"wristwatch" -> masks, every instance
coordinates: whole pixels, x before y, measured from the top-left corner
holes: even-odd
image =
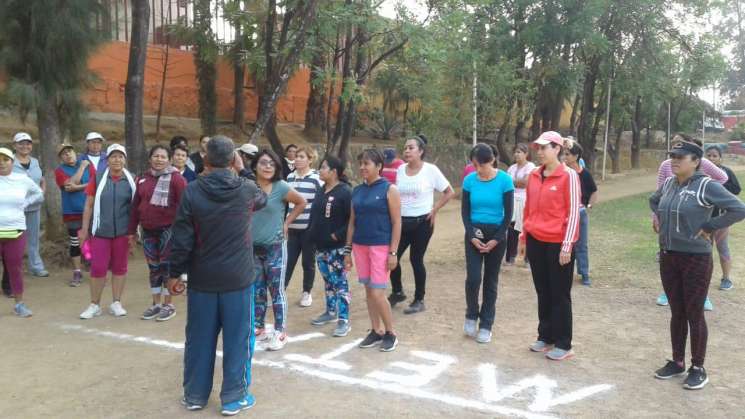
[[[393,251],[392,251],[388,253],[390,254],[388,255],[393,256],[397,256],[397,252]]]

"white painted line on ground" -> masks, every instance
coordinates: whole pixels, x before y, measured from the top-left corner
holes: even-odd
[[[357,347],[362,340],[361,338],[352,342],[345,344],[340,347],[317,358],[315,358],[301,354],[288,354],[283,357],[287,360],[309,364],[323,366],[328,368],[342,370],[346,371],[351,370],[352,366],[345,362],[334,360],[336,358]]]
[[[294,371],[306,375],[342,384],[353,385],[415,398],[434,401],[461,408],[467,408],[509,416],[522,417],[528,419],[552,419],[556,417],[542,413],[554,406],[575,402],[598,393],[612,389],[612,385],[603,384],[588,387],[553,398],[553,392],[556,382],[539,375],[522,380],[499,391],[496,376],[496,367],[492,364],[481,364],[478,369],[482,380],[484,402],[446,394],[436,393],[412,386],[412,382],[405,379],[413,376],[400,376],[380,371],[373,372],[367,377],[380,375],[390,378],[395,376],[394,382],[386,382],[368,378],[357,378],[319,370],[303,365],[285,362],[253,358],[253,365]],[[78,325],[61,324],[61,329],[68,331],[75,331],[102,337],[138,343],[175,350],[183,350],[184,344],[165,340],[99,330]],[[402,362],[393,362],[389,365],[431,376],[436,371],[435,377],[456,361],[454,357],[422,351],[410,351],[414,356],[436,362],[434,366],[419,365]],[[535,388],[535,397],[528,411],[494,404],[494,402],[510,398],[530,388]],[[308,360],[331,362],[341,362],[332,360],[359,344],[359,340],[342,346],[316,359],[297,354],[287,354],[285,360],[304,362]],[[295,341],[303,341],[323,336],[322,332],[296,336]],[[217,351],[216,356],[223,357],[222,351]],[[324,365],[319,362],[309,362],[313,364]]]
[[[497,367],[492,364],[481,364],[478,368],[481,379],[483,398],[490,402],[498,402],[507,398],[514,398],[517,394],[530,389],[534,389],[534,399],[527,409],[537,412],[544,412],[554,406],[575,402],[598,393],[609,390],[614,386],[605,384],[586,387],[554,398],[553,390],[558,386],[556,381],[541,375],[537,375],[521,380],[515,384],[506,386],[500,390],[497,381]]]
[[[366,376],[381,381],[397,383],[406,386],[420,387],[427,384],[432,381],[447,370],[450,366],[456,362],[455,358],[450,356],[422,351],[411,351],[410,354],[414,356],[435,362],[435,365],[427,364],[414,364],[407,362],[392,362],[389,366],[413,372],[414,374],[403,375],[390,373],[383,371],[373,371]]]

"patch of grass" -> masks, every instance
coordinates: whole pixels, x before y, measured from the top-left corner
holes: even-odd
[[[656,260],[656,254],[659,248],[657,235],[652,231],[651,212],[647,201],[651,193],[644,193],[638,195],[600,203],[594,206],[590,213],[589,249],[590,253],[590,271],[594,286],[607,287],[627,287],[661,289],[659,274],[659,266]],[[734,263],[732,277],[736,282],[742,269],[738,262],[738,255],[745,244],[745,229],[741,223],[730,227],[729,245]],[[714,254],[715,266],[712,283],[717,285],[721,274],[716,250]],[[737,173],[739,179],[744,179],[745,173]]]

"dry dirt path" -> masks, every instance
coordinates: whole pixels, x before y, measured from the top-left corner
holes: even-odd
[[[464,263],[462,232],[457,201],[442,210],[428,256],[427,312],[405,317],[400,306],[393,309],[401,344],[395,352],[387,354],[353,347],[355,340],[363,336],[368,326],[362,287],[353,283],[352,332],[348,338],[330,338],[331,327],[313,328],[308,321],[322,310],[322,287],[319,279],[313,293],[314,306],[304,310],[296,305],[301,281],[295,278],[288,292],[290,334],[298,340],[276,353],[257,352],[252,387],[259,403],[243,417],[367,418],[372,417],[413,418],[565,417],[578,418],[692,417],[701,412],[712,418],[741,417],[745,395],[745,353],[736,350],[745,339],[744,288],[717,295],[717,311],[707,314],[710,330],[707,362],[711,383],[701,392],[683,391],[680,380],[662,382],[651,377],[669,354],[667,309],[653,306],[649,290],[575,287],[573,294],[575,359],[556,364],[526,350],[534,338],[536,323],[535,295],[528,270],[514,267],[502,269],[493,342],[482,346],[462,336]],[[182,349],[185,312],[183,297],[177,300],[179,315],[168,323],[145,322],[137,317],[149,301],[145,265],[139,253],[132,261],[124,304],[130,311],[129,317],[116,319],[108,315],[85,322],[76,318],[89,299],[87,288],[66,287],[67,272],[57,271],[48,279],[28,278],[27,301],[36,314],[30,320],[12,317],[10,300],[1,299],[0,314],[0,418],[106,418],[219,417],[220,361],[216,367],[215,387],[208,408],[194,414],[181,409]],[[648,179],[625,179],[600,186],[604,196],[640,193]],[[413,283],[404,258],[405,289],[411,294]],[[111,302],[108,287],[103,302]]]

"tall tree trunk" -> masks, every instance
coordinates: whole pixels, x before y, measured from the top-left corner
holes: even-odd
[[[283,27],[280,36],[278,52],[282,59],[276,59],[277,68],[271,68],[273,50],[267,49],[266,54],[267,58],[266,81],[262,87],[263,105],[260,116],[258,115],[255,127],[249,138],[249,143],[255,143],[268,124],[276,127],[276,105],[282,92],[286,87],[290,74],[294,70],[300,55],[304,49],[307,37],[308,28],[315,20],[318,0],[304,0],[295,6],[293,15],[300,22],[291,45],[286,45],[289,28],[285,26],[291,24],[292,16],[287,16],[288,10],[283,19]],[[275,130],[268,137],[273,148],[280,153],[285,154]],[[270,27],[274,26],[273,18],[269,18],[266,24],[268,37],[265,41],[271,43],[274,38],[274,30]],[[270,0],[270,5],[275,3]]]
[[[217,47],[214,43],[211,27],[212,21],[211,0],[196,0],[194,4],[194,27],[200,31],[194,46],[194,58],[197,75],[199,98],[199,112],[200,123],[203,135],[214,135],[217,131],[217,98],[216,89],[217,73],[216,64],[213,57],[217,54],[212,49]]]
[[[233,58],[234,83],[233,92],[234,98],[233,121],[236,133],[236,138],[240,136],[245,127],[245,99],[244,95],[245,73],[245,65],[243,61],[243,52],[245,49],[245,45],[240,25],[236,25],[235,32],[236,46]]]
[[[44,233],[47,240],[62,244],[67,236],[60,221],[62,216],[61,200],[59,190],[56,185],[54,169],[59,163],[57,153],[57,149],[61,141],[61,134],[59,114],[55,98],[44,98],[36,109],[37,115],[37,125],[39,133],[41,148],[41,165],[44,169],[44,176],[46,187],[44,194],[45,202],[42,208],[46,215],[44,227]]]
[[[572,105],[572,111],[570,117],[570,133],[575,136],[577,135],[577,131],[576,126],[579,111],[579,107],[581,103],[581,97],[579,93],[575,95],[575,98]]]
[[[130,51],[127,78],[125,88],[125,138],[128,155],[129,168],[139,174],[145,170],[146,156],[144,137],[143,115],[144,83],[144,72],[147,55],[147,45],[150,8],[147,0],[132,0],[132,28],[130,40]]]
[[[309,79],[310,88],[305,117],[305,122],[304,131],[309,134],[314,138],[318,137],[322,131],[325,120],[325,98],[326,84],[324,80],[324,75],[326,68],[327,60],[323,49],[317,48],[314,52],[311,63],[311,75]]]
[[[157,115],[156,120],[156,130],[155,135],[156,141],[160,141],[159,134],[160,136],[161,119],[163,111],[165,91],[167,78],[167,74],[169,58],[169,43],[170,43],[168,35],[166,35],[166,43],[163,49],[163,62],[161,82],[161,86],[159,98],[159,103]]]
[[[633,169],[638,169],[640,166],[640,153],[641,137],[642,117],[641,113],[642,101],[641,96],[638,95],[636,99],[634,110],[634,116],[632,122],[632,133],[631,156],[631,165]]]
[[[596,124],[595,89],[599,72],[600,62],[600,57],[594,57],[586,69],[584,76],[582,95],[582,110],[579,119],[577,134],[580,144],[585,151],[585,158],[587,166],[591,168],[595,157],[596,134],[597,132],[595,128]]]

